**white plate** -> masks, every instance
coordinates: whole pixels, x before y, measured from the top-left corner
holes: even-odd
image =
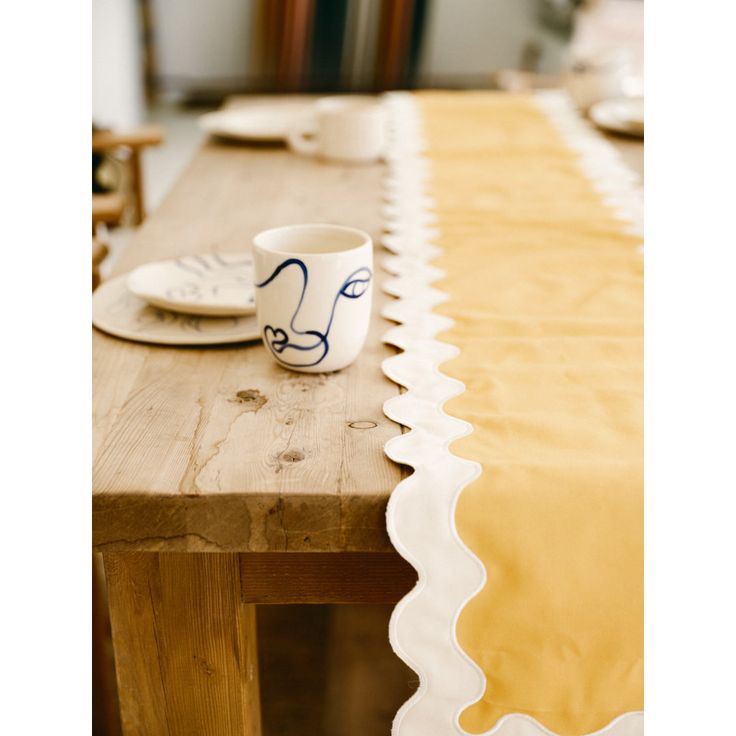
[[[137,268],[128,275],[127,287],[132,293],[158,307],[173,311],[206,316],[235,316],[255,313],[255,295],[253,261],[250,254],[225,254],[213,253],[188,256],[146,264]]]
[[[111,335],[140,342],[169,345],[207,345],[234,343],[261,339],[255,315],[232,317],[207,317],[179,314],[154,307],[130,292],[126,286],[127,276],[123,275],[103,283],[93,294],[92,319],[94,326]]]
[[[303,102],[281,103],[254,102],[245,104],[241,107],[230,108],[205,114],[199,118],[199,126],[211,135],[237,140],[271,142],[276,142],[285,140],[293,119],[306,108]]]
[[[643,97],[628,97],[604,100],[595,104],[590,108],[589,115],[592,121],[598,126],[606,130],[638,136],[644,136],[644,102]]]

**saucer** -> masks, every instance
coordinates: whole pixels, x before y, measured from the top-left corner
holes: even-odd
[[[239,316],[255,313],[255,295],[253,262],[251,254],[209,253],[186,256],[175,259],[150,263],[138,267],[128,275],[127,286],[132,293],[156,307],[192,315],[211,316]]]
[[[234,140],[262,142],[279,142],[284,141],[295,117],[305,109],[304,102],[279,102],[281,103],[254,102],[205,114],[199,118],[199,127],[211,135]]]
[[[593,105],[588,112],[592,121],[599,127],[610,131],[643,137],[644,133],[644,102],[643,97],[625,97],[603,100]]]
[[[235,343],[261,339],[255,315],[224,317],[208,317],[175,313],[152,306],[129,291],[126,285],[127,274],[105,282],[94,292],[92,304],[92,320],[95,327],[111,335],[138,342],[168,345],[209,345]]]

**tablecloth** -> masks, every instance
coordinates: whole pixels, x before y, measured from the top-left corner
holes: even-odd
[[[420,688],[398,713],[393,732],[402,736],[453,733],[580,736],[599,732],[619,736],[642,733],[643,684],[642,315],[641,195],[635,176],[623,167],[612,148],[587,127],[562,93],[437,92],[390,95],[392,141],[386,185],[387,267],[394,275],[385,288],[396,297],[384,314],[398,324],[384,338],[403,351],[384,362],[385,374],[409,390],[386,403],[386,413],[412,430],[386,445],[388,456],[415,469],[393,492],[387,526],[395,546],[420,571],[417,587],[396,607],[390,629],[393,648],[420,676]]]

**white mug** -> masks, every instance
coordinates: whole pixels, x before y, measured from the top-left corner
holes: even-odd
[[[569,54],[563,68],[563,82],[570,96],[580,109],[587,110],[598,101],[623,96],[628,66],[628,58],[625,48],[599,48],[593,51],[581,49]]]
[[[297,152],[307,155],[318,155],[326,159],[352,163],[368,163],[376,160],[384,154],[386,145],[386,122],[384,108],[375,98],[356,96],[336,96],[320,99],[311,111],[300,116],[294,121],[287,137],[289,145]]]
[[[280,227],[259,233],[254,239],[254,254],[257,320],[264,343],[278,363],[291,370],[313,373],[331,372],[344,368],[354,361],[364,345],[370,323],[373,265],[372,241],[369,235],[358,229],[330,224],[305,224]]]

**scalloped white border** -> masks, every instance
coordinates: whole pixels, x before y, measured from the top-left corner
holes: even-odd
[[[448,446],[473,430],[471,424],[444,413],[443,404],[466,389],[463,383],[441,373],[438,366],[459,353],[456,347],[434,339],[438,333],[452,326],[452,320],[432,313],[432,309],[448,296],[430,285],[444,274],[430,263],[441,250],[430,242],[439,236],[427,191],[430,164],[422,154],[424,147],[419,110],[410,93],[389,93],[385,97],[389,128],[388,173],[385,182],[386,235],[382,244],[395,255],[383,261],[385,268],[395,276],[384,283],[384,290],[398,298],[383,309],[383,317],[398,323],[382,339],[404,351],[383,361],[382,368],[386,376],[407,390],[384,403],[384,413],[410,430],[386,443],[385,452],[392,460],[412,467],[414,472],[395,487],[388,504],[387,527],[392,544],[418,571],[417,586],[396,605],[390,622],[389,636],[394,652],[419,674],[419,688],[397,713],[392,726],[392,736],[428,736],[436,734],[465,733],[459,726],[459,714],[485,692],[485,678],[479,667],[463,652],[456,638],[456,621],[463,607],[486,585],[485,567],[460,538],[455,527],[455,507],[461,491],[481,473],[480,464],[453,455]],[[637,177],[621,162],[616,152],[581,120],[565,94],[545,91],[535,98],[565,140],[579,154],[581,167],[630,234],[641,234],[643,215]],[[555,736],[530,715],[511,714],[501,718],[485,736]],[[644,733],[642,712],[625,713],[591,736],[640,736]]]
[[[394,461],[412,466],[415,472],[398,484],[390,497],[387,514],[388,533],[395,548],[419,571],[416,587],[397,604],[390,621],[389,636],[394,651],[419,675],[420,687],[396,714],[392,729],[393,735],[455,733],[460,710],[483,693],[484,682],[482,673],[458,646],[454,635],[456,618],[465,601],[481,589],[485,582],[485,568],[456,535],[453,518],[458,492],[481,473],[479,464],[455,456],[448,450],[451,442],[473,430],[468,423],[445,414],[443,402],[465,390],[464,384],[440,373],[439,364],[458,354],[456,347],[434,340],[436,334],[452,325],[451,319],[433,314],[431,309],[447,297],[430,285],[444,274],[428,263],[440,252],[430,241],[439,234],[432,227],[434,218],[425,191],[427,163],[421,155],[422,141],[418,111],[409,93],[394,93],[386,96],[390,125],[385,215],[387,233],[382,243],[395,254],[383,264],[396,277],[385,282],[384,289],[397,298],[383,310],[383,316],[400,324],[387,332],[384,341],[404,350],[381,364],[385,375],[408,390],[384,403],[385,415],[411,429],[388,442],[384,451]]]

